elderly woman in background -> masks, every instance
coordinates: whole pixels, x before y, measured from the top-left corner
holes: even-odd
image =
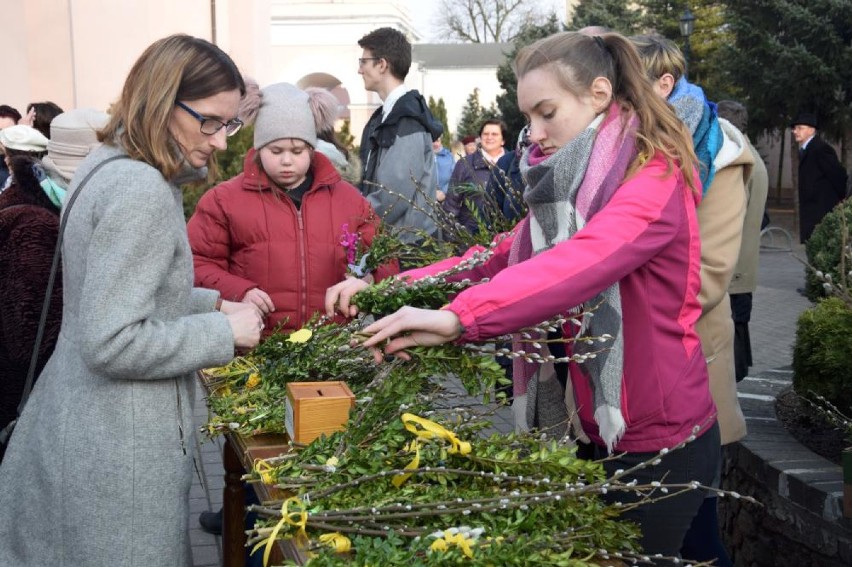
[[[504,148],[506,125],[500,119],[486,119],[479,127],[480,149],[465,156],[456,163],[449,182],[449,191],[443,206],[448,212],[456,217],[456,221],[473,233],[477,232],[478,221],[484,218],[483,212],[486,205],[486,195],[485,190],[497,161],[505,152]],[[474,205],[473,211],[469,205]]]
[[[107,123],[108,115],[88,108],[62,114],[51,124],[52,138],[47,144],[47,154],[40,163],[35,157],[18,155],[10,160],[15,182],[0,197],[0,380],[5,394],[0,398],[0,428],[15,419],[27,376],[47,287],[59,226],[59,212],[66,190],[76,168],[91,150],[99,146],[96,131]],[[41,371],[54,349],[58,337],[62,312],[61,271],[58,271],[35,369],[36,375]],[[5,445],[0,448],[1,462]]]
[[[0,146],[3,150],[5,166],[9,169],[12,157],[20,156],[28,157],[39,159],[45,155],[47,148],[48,138],[32,127],[22,124],[18,124],[0,130]],[[14,181],[11,169],[4,184],[0,189],[0,193],[6,190]]]

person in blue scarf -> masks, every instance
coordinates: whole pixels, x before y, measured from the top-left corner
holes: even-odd
[[[685,57],[674,43],[660,36],[647,35],[630,38],[639,52],[656,93],[668,101],[692,134],[694,149],[700,163],[702,198],[697,210],[701,242],[701,290],[699,297],[703,312],[696,326],[708,366],[711,393],[717,407],[722,445],[739,440],[746,435],[745,422],[737,399],[733,342],[734,331],[729,298],[727,291],[739,255],[746,210],[746,184],[751,175],[754,160],[742,133],[718,115],[716,105],[707,99],[702,88],[687,81]],[[719,566],[732,565],[719,536],[716,496],[709,492],[685,539],[681,554],[688,560],[716,560]],[[719,471],[715,486],[722,480]]]

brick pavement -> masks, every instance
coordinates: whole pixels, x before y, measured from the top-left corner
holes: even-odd
[[[800,313],[810,305],[809,301],[797,293],[796,288],[804,286],[804,266],[793,257],[789,251],[762,250],[760,256],[759,286],[753,297],[753,310],[750,328],[753,350],[754,365],[751,370],[751,375],[775,369],[783,369],[791,364],[796,321]],[[217,510],[221,507],[224,470],[221,461],[221,443],[207,441],[196,447],[200,475],[205,481],[204,487],[196,477],[191,490],[190,538],[195,567],[208,567],[221,565],[221,539],[208,535],[198,528],[197,514],[204,510]],[[509,431],[511,427],[511,412],[507,407],[495,414],[494,423],[496,431]],[[775,225],[792,231],[791,216],[787,211],[769,211]],[[206,420],[207,412],[199,387],[195,408],[195,417],[199,427]],[[804,249],[793,238],[793,252],[804,259]],[[790,381],[790,372],[781,371],[776,374],[780,380]],[[787,244],[782,240],[776,239],[775,244]]]

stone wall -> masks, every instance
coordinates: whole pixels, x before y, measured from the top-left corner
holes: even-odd
[[[723,488],[753,497],[760,502],[760,506],[729,497],[720,499],[720,520],[723,536],[735,565],[742,567],[836,567],[852,565],[852,521],[842,517],[842,477],[841,468],[808,450],[789,435],[775,416],[774,399],[787,382],[779,376],[778,371],[770,371],[740,383],[740,400],[749,428],[748,436],[741,442],[725,447],[723,463]]]

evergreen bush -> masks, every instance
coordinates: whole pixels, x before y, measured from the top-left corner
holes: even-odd
[[[852,409],[852,323],[852,310],[840,297],[830,297],[819,301],[815,307],[804,312],[798,320],[793,357],[793,385],[796,392],[803,397],[812,398],[812,393],[822,396],[842,412],[849,413]]]
[[[845,200],[824,217],[822,221],[817,225],[806,245],[807,262],[815,269],[806,271],[806,295],[810,300],[815,302],[826,295],[823,283],[819,278],[814,270],[830,275],[835,281],[839,281],[841,268],[843,229],[841,215],[845,215],[847,225],[852,226],[852,202]]]

